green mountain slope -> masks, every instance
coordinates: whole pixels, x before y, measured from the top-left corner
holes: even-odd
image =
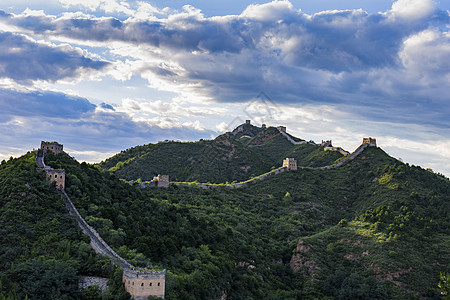
[[[121,256],[139,266],[151,264],[168,270],[166,282],[166,299],[217,299],[225,295],[230,299],[400,299],[439,298],[436,288],[440,273],[450,270],[450,183],[448,179],[417,167],[404,164],[390,157],[380,149],[369,147],[351,163],[335,169],[324,171],[305,169],[283,173],[239,189],[218,188],[210,190],[173,186],[167,189],[150,188],[142,189],[127,184],[95,165],[79,164],[66,154],[48,155],[46,164],[66,170],[66,191],[83,216]],[[1,210],[1,230],[7,229],[1,237],[0,267],[1,291],[5,295],[20,287],[21,274],[27,269],[61,270],[60,262],[69,270],[68,274],[61,272],[60,281],[69,280],[74,275],[106,272],[120,287],[120,273],[109,270],[85,247],[86,239],[77,228],[74,219],[65,213],[63,204],[54,188],[45,182],[41,174],[36,174],[33,153],[0,166]],[[48,258],[42,266],[35,266],[35,259],[43,255]],[[16,245],[23,248],[24,255],[12,255]],[[61,290],[59,294],[75,297],[71,292]],[[90,260],[82,259],[88,252]],[[64,245],[59,245],[59,240],[65,240]],[[48,235],[56,237],[49,242]]]
[[[274,127],[269,127],[247,142],[247,143],[251,149],[270,160],[274,166],[281,166],[283,161],[286,157],[291,157],[297,159],[298,166],[309,167],[316,167],[334,164],[332,163],[343,156],[340,153],[335,151],[324,151],[323,148],[318,145],[306,144],[295,145],[290,142]]]
[[[110,263],[109,259],[96,255],[89,244],[89,238],[82,234],[75,219],[67,213],[60,195],[56,192],[55,187],[48,184],[43,174],[35,172],[37,166],[34,153],[28,153],[22,157],[0,164],[0,299],[23,299],[27,296],[31,299],[75,299],[83,296],[78,287],[79,275],[104,276],[113,276],[115,270]],[[111,282],[111,292],[119,297],[126,294],[118,277],[118,282]],[[110,294],[112,300],[116,298]]]
[[[323,151],[322,146],[307,144],[293,145],[273,127],[264,129],[248,124],[241,124],[242,131],[235,129],[232,134],[222,135],[213,140],[205,140],[187,143],[177,142],[164,142],[135,147],[124,151],[100,163],[99,166],[121,178],[128,180],[150,180],[158,174],[168,174],[171,181],[193,181],[217,183],[222,183],[236,181],[244,181],[252,177],[270,171],[272,167],[278,167],[282,165],[282,161],[287,157],[297,158],[299,166],[317,167],[331,164],[343,156],[339,153],[334,151]],[[245,135],[251,138],[240,138]]]
[[[226,135],[222,135],[213,140],[186,143],[176,142],[165,142],[140,146],[122,152],[99,164],[102,168],[111,172],[122,178],[129,180],[135,180],[139,177],[143,180],[150,180],[158,174],[168,174],[172,181],[192,181],[197,180],[203,182],[220,183],[233,180],[242,181],[270,170],[272,166],[271,162],[253,151],[237,139]]]

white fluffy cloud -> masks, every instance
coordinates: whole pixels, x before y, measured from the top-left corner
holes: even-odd
[[[436,3],[432,0],[399,0],[393,3],[391,12],[396,16],[407,19],[420,19],[425,18],[435,11],[437,7]]]
[[[86,8],[86,9],[94,11],[99,9],[104,11],[107,13],[123,13],[131,16],[135,12],[130,7],[127,2],[123,1],[119,2],[115,0],[59,0],[60,3],[67,7],[73,6]]]

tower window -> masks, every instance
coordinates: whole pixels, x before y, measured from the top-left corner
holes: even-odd
[[[160,286],[160,282],[158,282],[158,286]]]
[[[152,283],[150,283],[149,286],[152,286]]]

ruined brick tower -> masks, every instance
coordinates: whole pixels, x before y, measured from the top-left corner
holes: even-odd
[[[50,142],[42,141],[41,144],[41,149],[48,150],[46,151],[51,151],[55,154],[58,154],[63,152],[63,145],[56,142]]]

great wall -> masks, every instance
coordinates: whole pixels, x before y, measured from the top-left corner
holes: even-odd
[[[292,158],[286,158],[283,162],[283,166],[279,168],[243,182],[227,184],[190,183],[191,182],[169,182],[168,177],[166,174],[167,182],[164,183],[164,187],[167,187],[171,185],[184,186],[196,186],[200,188],[207,189],[220,187],[229,188],[239,188],[245,186],[250,183],[267,179],[268,178],[273,175],[275,175],[291,170],[297,170],[297,168],[303,169],[320,170],[328,170],[337,168],[342,166],[348,163],[356,158],[365,148],[369,147],[376,147],[376,139],[370,137],[368,138],[364,138],[362,143],[355,151],[350,154],[345,151],[346,156],[340,159],[336,164],[319,167],[297,167],[297,162]],[[327,141],[321,143],[325,145],[324,152],[327,145],[331,144],[331,141]],[[140,187],[147,187],[146,183],[142,183]],[[283,131],[279,129],[281,134],[283,134]],[[302,141],[304,145],[307,142]],[[291,163],[290,160],[294,160]],[[286,136],[290,138],[287,134]]]
[[[141,300],[146,299],[150,296],[165,297],[165,280],[166,270],[158,271],[151,269],[134,267],[114,251],[101,237],[95,229],[88,224],[80,214],[71,200],[65,191],[65,171],[54,169],[45,165],[45,155],[47,151],[51,151],[56,154],[63,152],[63,146],[55,142],[41,142],[41,148],[37,150],[36,159],[38,167],[38,171],[46,173],[48,182],[56,184],[56,188],[61,191],[65,205],[70,214],[75,216],[79,226],[89,237],[93,248],[97,253],[110,257],[114,263],[124,268],[122,280],[127,291],[137,300]],[[229,184],[228,185],[220,184],[195,183],[194,185],[200,188],[207,189],[218,187],[235,188],[243,187],[252,182],[264,180],[272,176],[280,174],[287,171],[294,171],[299,168],[304,169],[309,167],[298,167],[296,159],[290,158],[286,158],[281,167],[244,182]],[[354,159],[368,147],[376,147],[376,139],[370,137],[364,138],[362,144],[352,153],[345,156],[335,164],[321,167],[308,168],[314,170],[327,170],[337,168],[346,164]],[[171,185],[190,186],[194,183],[183,182],[169,182],[169,175],[158,175],[153,181],[151,185],[159,187],[168,187]],[[286,137],[292,144],[305,144],[305,141],[297,142],[292,139],[286,132],[286,127],[279,126],[278,129],[282,135]],[[321,146],[325,148],[331,146],[331,141],[322,141]],[[143,182],[140,187],[146,187],[150,185]]]
[[[126,290],[137,300],[141,300],[148,299],[149,295],[164,298],[165,294],[165,280],[166,270],[159,271],[144,268],[137,268],[129,263],[119,255],[105,242],[94,228],[88,224],[80,214],[71,200],[64,190],[65,184],[59,181],[65,180],[65,174],[64,170],[57,170],[45,165],[44,159],[46,151],[51,151],[56,154],[63,152],[62,149],[63,146],[55,142],[50,143],[46,142],[41,142],[41,148],[37,150],[36,159],[38,166],[38,171],[47,173],[47,180],[51,183],[56,182],[56,188],[62,192],[62,198],[69,213],[75,216],[79,226],[90,238],[90,243],[95,252],[111,258],[113,262],[123,268],[123,280]],[[52,175],[57,174],[57,179]],[[53,148],[47,145],[53,145]]]

